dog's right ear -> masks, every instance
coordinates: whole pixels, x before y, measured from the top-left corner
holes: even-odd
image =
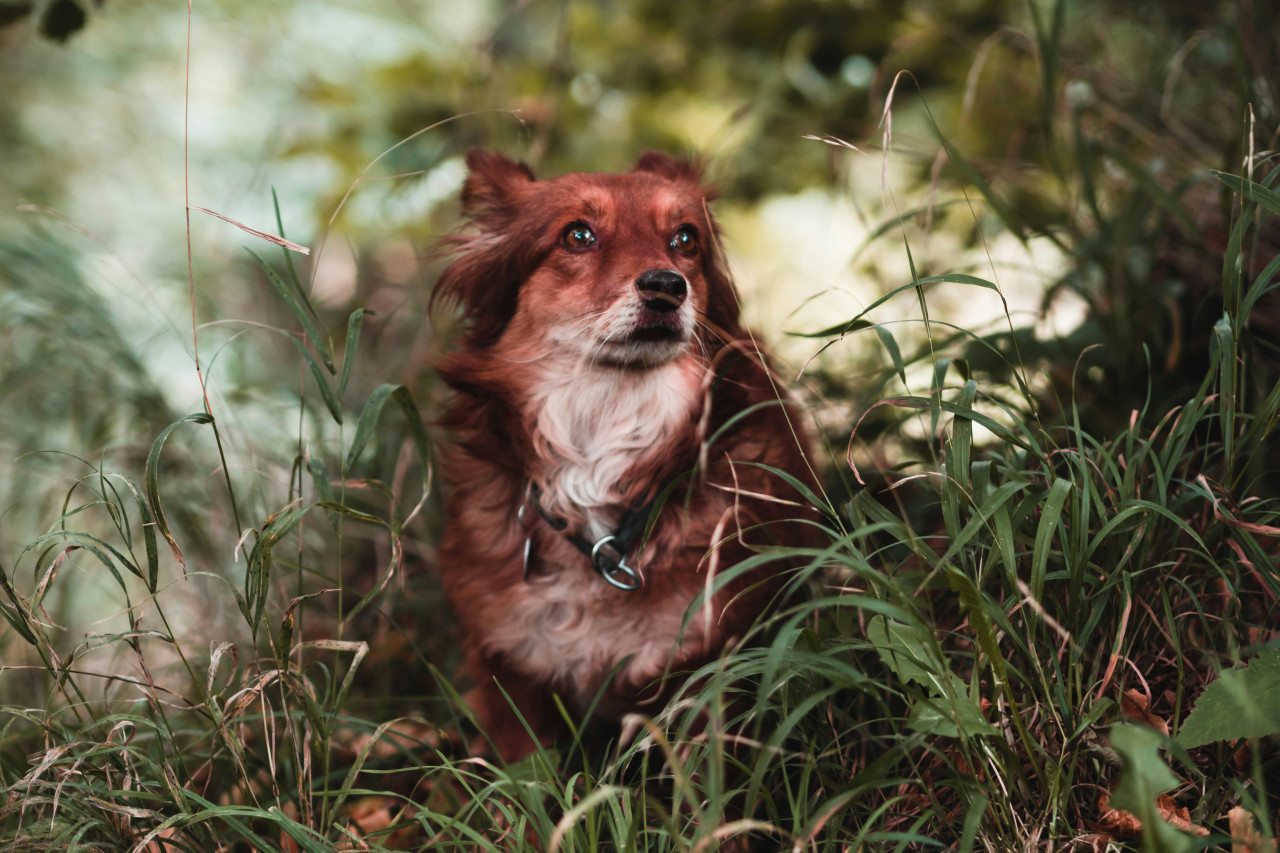
[[[523,186],[536,180],[532,171],[525,163],[516,161],[496,152],[473,149],[465,156],[469,172],[462,189],[461,198],[463,212],[471,216],[487,210],[501,209]]]

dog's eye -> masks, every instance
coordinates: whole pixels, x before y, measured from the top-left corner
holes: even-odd
[[[596,237],[592,229],[584,222],[574,222],[567,227],[562,236],[562,243],[567,247],[573,249],[584,249],[596,243]]]
[[[673,236],[670,242],[670,248],[683,254],[690,255],[696,251],[698,246],[697,233],[693,226],[686,225],[680,227]]]

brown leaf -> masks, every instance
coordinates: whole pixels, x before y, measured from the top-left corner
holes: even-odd
[[[1121,699],[1122,711],[1130,718],[1150,726],[1167,736],[1170,732],[1169,726],[1163,719],[1149,711],[1150,698],[1136,689],[1130,689],[1123,692]]]
[[[358,840],[339,847],[340,850],[357,850],[370,849],[364,838],[381,833],[396,823],[403,806],[402,802],[394,797],[374,795],[360,798],[347,809],[348,829]],[[410,849],[418,839],[420,826],[411,822],[379,837],[378,842],[383,848],[396,849]]]
[[[1232,808],[1229,812],[1229,824],[1232,841],[1232,853],[1274,853],[1276,849],[1276,839],[1267,839],[1258,830],[1252,814],[1247,809],[1238,806]]]
[[[1114,835],[1119,838],[1132,839],[1139,837],[1142,829],[1141,821],[1130,812],[1110,808],[1108,793],[1102,793],[1099,798],[1098,808],[1100,815],[1096,828]],[[1177,828],[1198,836],[1206,836],[1210,832],[1205,828],[1194,824],[1190,821],[1189,808],[1179,807],[1173,798],[1165,794],[1157,795],[1155,806],[1161,818]]]
[[[438,748],[442,742],[438,728],[406,719],[397,722],[385,731],[379,739],[370,748],[370,757],[384,758],[407,752],[412,755],[428,748]],[[358,753],[371,743],[372,733],[361,732],[351,735],[348,745],[352,751]]]
[[[1156,806],[1161,817],[1169,823],[1182,830],[1200,836],[1205,836],[1209,835],[1209,830],[1194,824],[1190,820],[1189,809],[1185,807],[1179,807],[1171,796],[1165,794],[1159,794],[1156,799]]]
[[[280,246],[288,250],[306,255],[310,255],[310,249],[275,235],[257,230],[215,211],[197,206],[191,206],[190,210],[196,210],[213,216],[231,224],[254,236]]]
[[[180,834],[180,829],[171,827],[159,831],[154,839],[147,843],[142,849],[142,853],[168,853],[181,849],[191,842]],[[172,840],[173,844],[167,843]]]
[[[1104,853],[1108,849],[1108,845],[1115,841],[1114,837],[1104,832],[1086,834],[1074,839],[1071,842],[1072,847],[1078,850],[1087,850],[1091,853]]]
[[[348,812],[348,818],[356,824],[366,834],[377,832],[390,826],[394,819],[393,809],[397,807],[398,803],[394,798],[382,796],[366,796],[353,803]]]
[[[1141,821],[1134,815],[1126,811],[1111,808],[1108,793],[1104,792],[1099,797],[1098,807],[1099,817],[1096,828],[1117,838],[1128,839],[1138,838],[1141,831]]]

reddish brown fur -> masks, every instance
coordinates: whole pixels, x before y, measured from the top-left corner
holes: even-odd
[[[765,544],[799,539],[796,507],[752,496],[797,497],[778,477],[745,462],[764,463],[808,480],[803,429],[786,405],[764,405],[718,436],[727,419],[758,403],[779,400],[770,375],[740,324],[737,297],[723,266],[699,173],[690,163],[649,152],[629,174],[573,174],[538,182],[527,167],[492,153],[472,152],[461,200],[476,229],[453,239],[457,257],[438,282],[435,296],[459,305],[465,325],[460,347],[439,366],[456,394],[443,420],[456,441],[445,453],[445,475],[452,489],[440,558],[445,588],[465,627],[476,709],[505,759],[518,758],[533,747],[494,682],[509,694],[540,740],[549,741],[561,731],[551,694],[559,693],[577,714],[602,690],[598,714],[613,719],[661,696],[653,685],[667,671],[683,671],[718,655],[729,639],[742,634],[781,586],[775,570],[757,569],[727,585],[677,642],[686,608],[706,586],[711,565],[721,573]],[[594,573],[587,558],[535,511],[517,520],[530,481],[542,491],[543,507],[589,541],[613,530],[630,507],[642,506],[702,459],[706,466],[671,494],[641,552],[627,559],[644,573],[640,591],[616,590]],[[636,277],[653,269],[677,270],[688,281],[687,305],[670,315],[688,334],[682,341],[649,345],[633,334],[654,316],[642,309]],[[572,251],[561,239],[568,224],[586,222],[598,240],[589,250]],[[669,244],[681,225],[697,229],[697,250],[684,255]],[[535,557],[530,580],[522,579],[523,548],[531,535]],[[724,540],[714,560],[707,559],[717,535]],[[629,655],[633,656],[606,686],[609,673]]]

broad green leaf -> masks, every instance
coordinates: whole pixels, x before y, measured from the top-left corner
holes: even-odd
[[[972,737],[997,734],[998,730],[984,719],[979,707],[965,693],[954,696],[926,698],[915,702],[908,716],[907,726],[913,730],[936,736],[956,738],[963,736],[967,738]]]
[[[296,292],[305,299],[305,291],[298,276],[291,251],[282,245],[281,251],[290,275],[290,281],[294,287]],[[273,186],[272,191],[273,206],[277,224],[278,233],[281,238],[287,237],[283,223],[277,193]]]
[[[1268,648],[1244,666],[1225,671],[1204,690],[1178,733],[1177,742],[1185,748],[1190,748],[1217,741],[1267,737],[1280,734],[1280,648]]]
[[[891,332],[885,326],[877,324],[874,328],[883,346],[888,353],[896,371],[904,386],[907,382],[904,365],[899,347]]]
[[[1155,804],[1156,796],[1180,784],[1161,756],[1159,750],[1163,742],[1162,736],[1154,730],[1136,725],[1121,724],[1112,728],[1110,738],[1113,747],[1121,759],[1122,771],[1110,800],[1113,807],[1133,813],[1141,822],[1143,827],[1142,848],[1149,853],[1179,853],[1192,850],[1196,847],[1191,837],[1177,829],[1160,817]]]
[[[872,643],[881,659],[904,683],[916,682],[927,688],[933,687],[935,681],[928,667],[928,656],[922,643],[913,627],[878,615],[867,623],[867,637]]]

